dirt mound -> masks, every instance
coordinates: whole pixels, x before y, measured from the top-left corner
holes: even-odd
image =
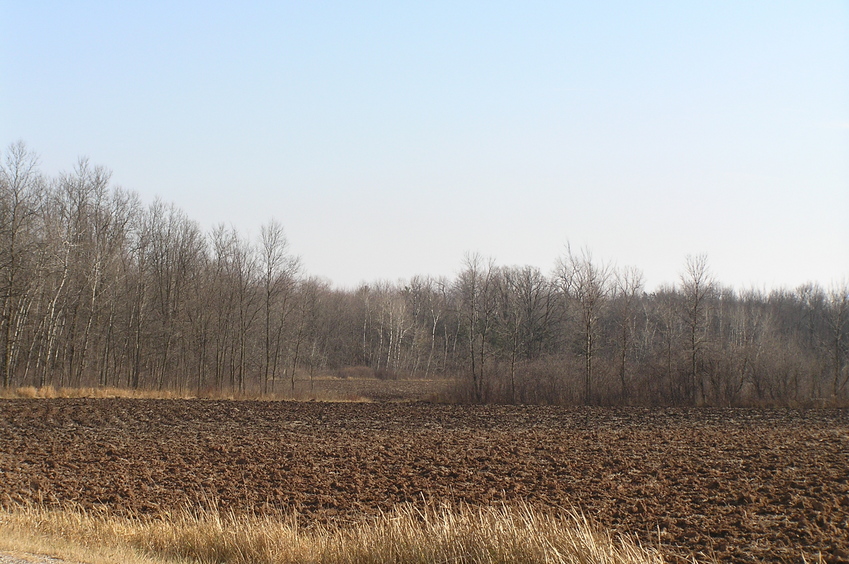
[[[391,508],[397,502],[449,501],[485,504],[522,500],[542,506],[579,508],[613,530],[637,533],[645,543],[661,544],[670,555],[682,555],[679,548],[729,561],[814,559],[821,553],[827,562],[849,558],[849,412],[844,410],[628,409],[382,404],[99,399],[95,400],[0,400],[0,504],[21,503],[104,505],[120,512],[158,513],[197,503],[240,512],[264,513],[295,510],[307,520],[354,519]]]

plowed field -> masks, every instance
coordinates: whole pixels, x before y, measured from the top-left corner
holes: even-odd
[[[727,561],[809,561],[821,554],[828,561],[846,561],[849,544],[849,412],[844,410],[626,409],[431,405],[426,403],[316,403],[185,400],[38,400],[0,400],[0,505],[22,502],[104,504],[118,511],[161,512],[189,504],[216,504],[223,510],[262,512],[297,510],[306,520],[355,519],[405,501],[441,500],[485,504],[523,500],[540,506],[578,507],[612,530],[637,533],[646,543],[661,544],[671,557],[699,553]]]

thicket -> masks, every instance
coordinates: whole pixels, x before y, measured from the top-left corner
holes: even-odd
[[[0,381],[3,386],[93,386],[183,390],[286,391],[298,377],[331,371],[376,373],[384,377],[456,377],[455,399],[477,402],[722,405],[759,404],[837,404],[849,400],[849,282],[825,289],[815,283],[767,292],[723,287],[713,277],[704,256],[688,257],[677,282],[647,293],[638,268],[617,268],[594,259],[588,251],[566,250],[549,276],[535,267],[506,267],[470,254],[455,279],[421,276],[405,282],[381,282],[346,291],[302,272],[279,224],[270,220],[255,242],[222,225],[205,234],[182,210],[158,200],[145,206],[136,194],[110,185],[110,171],[81,159],[72,171],[50,179],[39,172],[36,156],[20,142],[7,148],[0,171]]]

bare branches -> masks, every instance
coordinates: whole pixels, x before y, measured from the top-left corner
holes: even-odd
[[[731,405],[748,402],[816,405],[849,402],[849,285],[844,281],[826,290],[814,283],[766,294],[718,287],[704,255],[687,257],[677,285],[645,292],[643,274],[634,267],[617,269],[583,249],[576,252],[568,245],[549,277],[533,266],[502,267],[478,254],[467,254],[455,279],[418,276],[409,281],[381,282],[346,291],[303,273],[280,223],[270,219],[252,240],[222,225],[205,234],[182,210],[157,200],[145,208],[134,193],[110,187],[110,171],[81,158],[70,172],[45,181],[38,171],[38,158],[21,143],[10,146],[0,161],[0,382],[4,385],[90,385],[273,392],[278,381],[286,381],[289,394],[304,394],[306,382],[316,374],[355,374],[388,377],[448,377],[456,380],[457,399],[479,402],[506,402]]]
[[[594,402],[593,387],[593,362],[598,347],[600,318],[612,289],[610,283],[612,269],[609,264],[593,262],[592,255],[588,249],[583,249],[579,255],[572,252],[568,245],[566,255],[559,261],[557,271],[563,293],[578,311],[582,336],[581,354],[584,359],[584,403],[589,404]]]
[[[686,270],[681,276],[682,289],[684,298],[683,307],[683,313],[687,329],[690,364],[689,365],[689,377],[685,391],[690,404],[705,400],[704,369],[701,360],[702,352],[708,337],[710,300],[715,289],[715,282],[709,270],[706,255],[692,256],[688,255],[686,259]]]

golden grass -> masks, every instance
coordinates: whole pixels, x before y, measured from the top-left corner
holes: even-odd
[[[3,391],[2,397],[9,398],[43,399],[66,398],[161,398],[166,399],[182,397],[188,397],[169,391],[158,391],[136,390],[106,387],[99,388],[87,387],[74,388],[70,387],[63,387],[57,388],[53,386],[36,387],[32,386],[25,386]]]
[[[106,387],[62,387],[46,386],[42,387],[24,386],[15,388],[0,389],[0,398],[9,399],[44,399],[67,398],[118,398],[141,399],[199,399],[232,400],[305,401],[340,402],[369,402],[368,398],[356,394],[346,393],[335,393],[331,390],[322,390],[315,393],[298,392],[294,395],[282,393],[266,394],[250,392],[239,393],[215,390],[210,390],[199,393],[188,391],[135,389]]]
[[[381,564],[470,563],[505,564],[511,563],[658,564],[665,562],[657,550],[640,546],[634,539],[605,533],[575,510],[559,515],[522,505],[476,508],[466,506],[418,508],[412,505],[401,505],[391,512],[359,522],[301,527],[294,516],[284,518],[223,516],[213,511],[192,512],[187,510],[167,517],[118,517],[104,511],[58,510],[36,506],[20,507],[0,512],[0,550],[24,550],[97,564],[109,562],[136,563],[181,562],[250,564]]]

